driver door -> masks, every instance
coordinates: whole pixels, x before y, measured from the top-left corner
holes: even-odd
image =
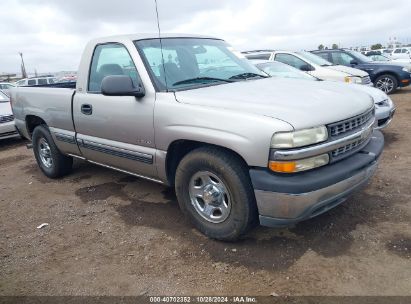
[[[108,43],[96,46],[93,55],[88,82],[87,90],[76,93],[73,103],[73,114],[76,131],[76,139],[82,154],[86,159],[96,163],[148,177],[153,177],[157,174],[154,165],[155,146],[154,141],[153,113],[155,94],[147,94],[141,98],[130,96],[106,96],[101,93],[101,83],[104,77],[112,75],[129,75],[132,79],[135,86],[141,83],[139,75],[132,58],[124,45],[117,43]]]

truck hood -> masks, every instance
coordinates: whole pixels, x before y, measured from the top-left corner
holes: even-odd
[[[346,73],[352,76],[356,76],[363,77],[368,76],[368,73],[361,70],[345,66],[341,65],[334,65],[332,66],[327,66],[327,68],[345,73]]]
[[[337,122],[361,114],[373,106],[372,98],[366,93],[346,85],[333,82],[278,78],[273,77],[265,79],[244,81],[175,92],[175,97],[178,102],[233,111],[239,111],[276,118],[289,123],[296,129],[307,128]]]
[[[0,102],[0,116],[7,115],[12,115],[12,111],[11,107],[10,102],[6,101],[8,102]]]

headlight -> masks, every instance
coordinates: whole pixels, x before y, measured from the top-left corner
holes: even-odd
[[[411,73],[411,67],[403,67],[402,70],[403,71],[410,73]]]
[[[388,97],[388,98],[377,103],[375,105],[382,107],[392,107],[393,105],[393,104],[392,100]]]
[[[345,82],[347,83],[356,84],[360,84],[362,83],[362,79],[359,77],[346,76],[344,79]]]
[[[271,171],[282,173],[294,173],[304,171],[323,166],[329,163],[329,154],[324,154],[309,158],[292,161],[269,161],[269,167]]]
[[[325,141],[328,137],[328,132],[326,126],[320,126],[313,128],[300,130],[296,131],[275,133],[272,138],[271,143],[271,148],[292,148],[305,146]]]

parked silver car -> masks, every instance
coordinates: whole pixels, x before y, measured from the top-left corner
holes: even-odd
[[[12,138],[13,137],[18,137],[20,136],[16,129],[14,121],[14,117],[12,111],[9,98],[6,94],[1,91],[0,92],[0,139]]]
[[[345,84],[341,83],[341,85],[349,85],[359,90],[366,92],[373,98],[375,106],[375,114],[377,122],[376,129],[382,129],[388,126],[392,120],[396,109],[390,97],[384,92],[373,87],[351,84]],[[319,81],[319,79],[284,63],[274,61],[256,60],[251,60],[258,68],[273,77],[279,77]]]

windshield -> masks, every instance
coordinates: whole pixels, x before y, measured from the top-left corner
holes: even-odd
[[[370,58],[366,56],[361,53],[356,51],[348,50],[347,52],[354,56],[357,59],[364,62],[371,62],[373,61],[372,58]]]
[[[238,52],[234,52],[232,48],[222,40],[193,38],[164,38],[160,39],[151,39],[136,41],[135,44],[139,52],[143,59],[152,79],[155,83],[158,89],[162,91],[188,89],[203,86],[221,84],[229,82],[263,78],[265,74],[248,62],[246,58]]]
[[[389,61],[391,60],[387,57],[382,55],[372,55],[368,57],[372,58],[373,61]]]
[[[9,97],[8,99],[7,95],[0,91],[0,103],[7,102],[9,102]]]
[[[259,69],[263,71],[273,77],[291,78],[300,79],[312,80],[316,80],[316,78],[308,74],[288,65],[278,62],[269,62],[265,63],[260,63],[256,65]]]
[[[334,64],[326,60],[321,57],[316,55],[309,52],[304,51],[300,51],[295,53],[302,57],[308,61],[310,61],[315,64],[322,66],[330,66],[334,65]]]

